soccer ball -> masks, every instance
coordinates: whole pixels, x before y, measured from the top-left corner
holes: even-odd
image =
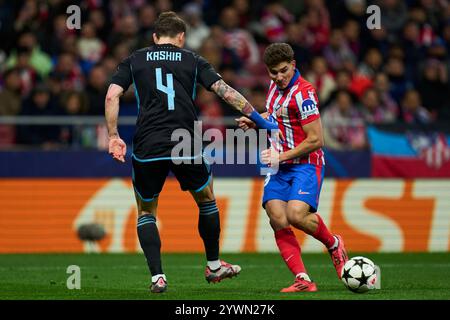
[[[375,270],[375,266],[373,262],[369,259],[361,256],[357,256],[350,259],[346,262],[342,270],[341,279],[347,288],[352,291],[358,293],[363,293],[375,288],[377,277]]]

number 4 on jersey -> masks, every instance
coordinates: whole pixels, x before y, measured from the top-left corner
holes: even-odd
[[[174,110],[175,106],[174,105],[175,92],[173,88],[173,74],[170,73],[166,74],[166,78],[167,86],[163,85],[162,80],[162,72],[161,68],[157,68],[155,69],[156,75],[156,81],[157,89],[167,94],[168,104],[168,110]]]

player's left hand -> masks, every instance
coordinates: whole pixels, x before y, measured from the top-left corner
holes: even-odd
[[[264,150],[261,153],[261,161],[262,163],[267,165],[270,167],[278,166],[278,165],[280,161],[280,155],[278,151],[276,151],[272,146],[271,148]]]
[[[114,159],[120,162],[124,163],[125,161],[126,149],[126,145],[124,141],[120,138],[110,138],[109,143],[109,154],[111,154],[113,158]]]
[[[246,117],[243,116],[234,120],[238,123],[239,128],[240,128],[245,131],[256,128],[256,124],[252,121]]]

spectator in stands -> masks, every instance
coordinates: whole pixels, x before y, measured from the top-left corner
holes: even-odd
[[[401,102],[403,121],[409,124],[428,124],[432,122],[432,116],[428,110],[423,106],[422,107],[422,102],[419,93],[415,90],[411,89],[406,91],[404,96]]]
[[[360,109],[366,122],[373,124],[383,124],[392,123],[396,121],[397,115],[394,111],[388,109],[382,105],[379,94],[377,90],[373,88],[370,88],[365,91],[360,104]]]
[[[203,122],[203,131],[210,129],[218,129],[222,134],[219,136],[221,137],[225,136],[225,131],[226,127],[223,123],[223,110],[219,101],[219,100],[215,94],[203,88],[199,88],[198,93],[196,100],[196,104],[198,107],[202,115],[205,122]],[[215,123],[211,125],[207,123],[212,121]]]
[[[19,135],[19,142],[22,143],[34,145],[39,145],[46,149],[57,147],[60,142],[61,127],[57,125],[27,125],[25,126],[21,126],[18,131]],[[49,116],[60,115],[61,113],[58,109],[58,105],[51,96],[49,88],[43,84],[38,84],[32,93],[30,97],[23,102],[21,115],[36,116]]]
[[[244,65],[254,65],[260,62],[260,54],[256,43],[252,35],[247,30],[239,28],[239,22],[236,10],[232,7],[227,7],[222,10],[220,19],[222,27],[224,28],[223,42],[225,47],[235,52]]]
[[[183,9],[184,18],[188,25],[188,28],[186,32],[186,48],[196,51],[200,48],[203,42],[210,34],[210,28],[203,22],[202,17],[202,13],[201,8],[199,4],[194,2],[186,5]]]
[[[389,91],[390,86],[389,79],[385,73],[381,72],[375,76],[374,87],[378,93],[381,103],[385,109],[389,110],[389,114],[390,113],[395,115],[396,120],[399,120],[400,114],[398,103],[394,100]]]
[[[61,48],[59,52],[64,53],[70,54],[74,57],[78,57],[78,45],[77,47],[78,38],[76,35],[72,34],[67,34],[69,35],[65,36],[61,43]],[[53,60],[57,60],[58,55],[57,57],[56,55]]]
[[[115,60],[119,61],[120,62],[121,61],[131,54],[131,50],[128,44],[126,43],[121,43],[116,46],[112,48],[112,54]]]
[[[312,56],[307,44],[305,42],[306,34],[306,30],[303,24],[293,22],[286,26],[287,42],[292,48],[294,52],[294,58],[296,62],[297,67],[302,74],[306,74],[309,70],[308,66],[309,67]]]
[[[250,7],[249,0],[233,0],[232,2],[232,6],[236,11],[238,15],[239,19],[239,27],[243,29],[247,29],[249,27],[250,21],[250,20],[254,18],[252,15],[251,8]]]
[[[285,42],[287,38],[286,33],[286,25],[294,21],[294,17],[278,0],[272,0],[267,3],[263,9],[261,19],[261,23],[264,30],[264,34],[266,38],[270,43],[277,42]]]
[[[448,11],[448,1],[443,1],[423,0],[419,0],[420,5],[423,9],[425,12],[427,19],[428,23],[436,30],[441,27],[440,22],[442,16],[442,12],[446,10],[447,9]]]
[[[331,74],[328,70],[327,61],[321,56],[317,56],[313,58],[311,71],[307,74],[305,78],[312,83],[316,90],[320,101],[326,101],[331,93],[335,88],[336,84]]]
[[[60,127],[60,142],[66,145],[80,144],[86,147],[96,146],[95,128],[89,126],[77,127],[70,125],[65,125]],[[60,105],[62,109],[60,111],[63,115],[72,116],[82,116],[87,113],[88,103],[87,97],[84,93],[75,91],[65,91],[60,97]]]
[[[137,47],[140,48],[149,46],[153,44],[153,40],[152,36],[154,31],[154,23],[157,17],[156,13],[156,9],[152,5],[146,4],[139,9],[138,18],[138,23],[139,27],[138,34],[138,43]]]
[[[171,0],[155,0],[155,6],[157,10],[158,14],[162,12],[171,11],[173,8],[173,4]]]
[[[76,60],[76,57],[69,53],[62,53],[58,58],[58,60],[54,70],[51,74],[51,77],[60,81],[63,90],[80,90],[83,88],[84,80],[81,70]]]
[[[21,100],[20,87],[21,89],[20,76],[19,71],[14,68],[5,71],[2,81],[4,86],[0,90],[0,117],[7,116],[15,116],[20,113],[21,109]],[[0,124],[0,147],[10,147],[16,143],[16,129],[14,125]]]
[[[359,74],[368,78],[374,78],[375,74],[381,71],[383,63],[383,59],[381,54],[379,50],[376,48],[372,48],[367,51],[367,52],[364,57],[364,61],[359,64],[358,71]]]
[[[412,83],[406,78],[404,64],[402,60],[396,57],[391,57],[393,58],[389,58],[385,66],[384,70],[388,77],[390,82],[391,86],[390,92],[393,98],[398,102],[400,101],[406,91],[407,90],[412,87]]]
[[[371,29],[367,32],[366,36],[361,39],[362,48],[360,53],[364,54],[370,48],[377,48],[381,53],[384,59],[386,58],[390,46],[390,42],[388,39],[388,35],[385,27],[381,26],[381,28],[377,28]]]
[[[84,115],[87,113],[88,105],[87,97],[84,93],[76,91],[70,90],[71,91],[66,91],[61,95],[60,104],[62,108],[62,113],[73,116]]]
[[[351,94],[347,91],[341,90],[336,93],[336,99],[331,102],[331,104],[323,113],[322,119],[324,124],[324,139],[327,147],[335,149],[358,149],[365,148],[367,145],[365,134],[365,130],[364,119],[359,111],[353,103]]]
[[[348,14],[347,15],[350,19],[359,20],[357,21],[364,19],[365,22],[366,18],[366,9],[368,5],[367,1],[365,0],[347,0],[343,1],[345,4],[345,9],[347,10],[342,10],[342,12],[338,12],[339,15],[343,15]]]
[[[404,49],[405,55],[405,64],[413,66],[417,66],[420,61],[423,57],[423,51],[420,42],[420,31],[419,26],[417,22],[410,19],[403,27],[402,34],[401,45]]]
[[[256,85],[258,86],[253,87],[250,92],[249,99],[250,104],[259,112],[262,113],[267,111],[266,108],[266,93],[267,89],[260,85]]]
[[[428,58],[435,59],[439,60],[445,63],[448,58],[448,54],[446,46],[442,38],[438,37],[435,37],[432,42],[430,46],[428,47],[426,51],[426,55]]]
[[[52,63],[50,57],[46,53],[41,50],[37,44],[37,40],[35,35],[31,32],[25,31],[19,38],[17,47],[26,48],[31,52],[30,64],[37,72],[42,78],[46,78],[52,68]],[[6,63],[7,67],[14,67],[17,63],[17,50],[14,50],[8,58]]]
[[[106,48],[104,43],[97,37],[96,32],[95,26],[91,22],[87,22],[82,25],[81,31],[81,35],[77,41],[78,55],[83,63],[88,64],[88,65],[85,69],[88,73],[90,68],[94,64],[98,62],[102,57]]]
[[[350,49],[353,53],[353,55],[358,59],[361,53],[361,49],[360,36],[361,36],[360,27],[359,23],[355,20],[351,19],[345,22],[342,29],[343,33],[343,34]]]
[[[87,88],[86,86],[86,91],[88,103],[88,108],[87,113],[91,115],[104,115],[104,102],[107,90],[107,76],[104,67],[101,65],[95,65],[91,70],[89,74]]]
[[[419,41],[421,46],[426,47],[430,45],[435,35],[429,22],[427,17],[426,12],[423,7],[419,6],[413,6],[409,11],[409,18],[413,21],[417,23],[419,27]]]
[[[63,42],[67,37],[72,36],[72,40],[73,38],[76,43],[76,30],[74,29],[72,30],[67,28],[66,23],[67,18],[66,14],[60,14],[56,15],[52,22],[52,26],[47,37],[48,41],[46,48],[47,52],[48,52],[54,57],[58,55],[59,53],[63,51]]]
[[[392,44],[388,51],[388,55],[387,60],[390,60],[390,58],[398,59],[403,66],[403,76],[407,82],[408,85],[412,86],[416,80],[418,75],[418,68],[420,64],[418,60],[416,63],[409,64],[405,63],[407,55],[404,48],[399,44]]]
[[[120,45],[126,46],[129,50],[133,50],[137,49],[138,41],[138,26],[136,17],[132,14],[128,14],[118,20],[118,24],[116,28],[109,38],[108,45],[111,48],[115,48]],[[119,60],[122,61],[122,59]]]
[[[394,41],[396,36],[406,22],[408,15],[407,7],[404,1],[398,0],[383,0],[377,2],[380,7],[381,15],[381,23],[388,33],[388,37],[391,37]]]
[[[223,46],[223,42],[219,41],[222,37],[222,35],[220,27],[214,27],[212,35],[204,40],[198,52],[217,70],[225,66],[226,66],[238,72],[242,67],[242,62],[233,50],[231,50]]]
[[[442,38],[444,42],[446,45],[446,52],[449,53],[450,51],[450,18],[449,21],[445,23],[445,24],[443,27],[442,34]],[[450,9],[448,9],[446,10],[450,11]],[[450,12],[449,15],[450,17]],[[448,7],[450,8],[450,6]]]
[[[431,59],[426,62],[422,71],[422,75],[417,87],[419,94],[420,92],[421,99],[426,105],[426,107],[437,115],[439,120],[449,120],[450,112],[450,87],[448,79],[448,72],[445,64],[435,59]]]
[[[347,89],[359,99],[361,98],[366,89],[372,87],[373,83],[372,79],[358,73],[357,69],[357,65],[353,59],[345,59],[343,62],[343,70],[348,73],[351,77],[350,87]]]
[[[346,60],[353,60],[356,64],[356,57],[350,49],[341,29],[333,29],[331,33],[329,44],[323,49],[323,54],[328,64],[332,71],[336,71],[342,68],[343,62]]]
[[[15,20],[14,24],[14,28],[16,32],[22,32],[27,28],[35,32],[39,30],[40,25],[39,17],[39,13],[38,2],[33,0],[22,1],[23,4]]]
[[[109,55],[102,59],[101,64],[101,65],[104,69],[108,80],[106,81],[109,82],[109,80],[116,70],[118,63],[120,62],[111,55]]]
[[[16,68],[19,72],[21,80],[21,93],[22,97],[26,97],[29,95],[36,84],[40,79],[35,69],[30,65],[31,52],[28,48],[24,47],[17,47],[17,59]]]
[[[324,47],[328,44],[328,40],[330,33],[330,28],[329,13],[323,1],[309,1],[308,4],[305,15],[302,18],[306,24],[307,33],[312,36],[312,40],[311,49],[314,54],[321,54]]]
[[[103,40],[103,39],[107,39],[111,29],[111,25],[105,17],[105,13],[100,9],[90,9],[89,12],[88,22],[92,23],[95,29],[95,31],[98,37]]]
[[[241,77],[236,73],[234,69],[227,65],[222,65],[218,71],[225,83],[226,83],[232,87],[236,88],[240,88],[241,93],[247,96],[246,91],[245,93],[246,88],[244,88],[238,84]],[[224,116],[229,117],[239,117],[242,115],[238,111],[233,108],[229,108],[224,100],[219,99],[220,104],[222,108],[222,112]]]
[[[352,92],[351,91],[352,78],[350,73],[347,71],[343,69],[342,69],[337,72],[335,79],[336,85],[335,89],[331,92],[329,98],[321,104],[321,109],[322,111],[326,109],[329,105],[330,103],[336,99],[337,94],[341,91],[345,91],[351,96],[352,100],[352,101],[356,101],[357,99],[356,95]]]
[[[0,92],[0,116],[13,116],[19,114],[21,110],[21,83],[20,74],[18,70],[14,68],[6,70],[3,75],[3,86]]]

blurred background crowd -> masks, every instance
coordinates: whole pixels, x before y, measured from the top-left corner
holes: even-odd
[[[293,47],[298,68],[303,76],[315,86],[318,93],[327,146],[336,149],[364,149],[368,147],[365,128],[369,124],[410,124],[427,125],[450,120],[449,50],[450,38],[450,6],[446,0],[381,0],[377,1],[355,0],[258,0],[193,0],[189,1],[153,0],[88,0],[74,1],[52,0],[44,1],[36,0],[12,1],[0,0],[0,118],[7,116],[98,116],[104,115],[104,98],[110,79],[119,62],[135,50],[152,44],[153,24],[159,13],[172,10],[180,14],[188,24],[186,47],[197,52],[208,60],[228,83],[246,96],[253,105],[261,111],[265,109],[265,97],[269,79],[262,60],[262,55],[267,45],[274,42],[287,42]],[[73,142],[73,128],[69,125],[22,125],[0,124],[0,145],[4,147],[31,145],[50,148],[70,146]],[[216,119],[211,126],[223,130],[230,124],[222,117],[234,117],[238,114],[210,92],[200,88],[196,100],[202,119]],[[81,29],[72,31],[66,27],[67,6],[77,4],[81,9]],[[372,4],[378,5],[381,12],[381,28],[370,30],[366,24],[369,15],[365,10]],[[122,98],[121,115],[135,115],[137,111],[133,90],[131,88]],[[97,126],[94,136],[100,134]]]

